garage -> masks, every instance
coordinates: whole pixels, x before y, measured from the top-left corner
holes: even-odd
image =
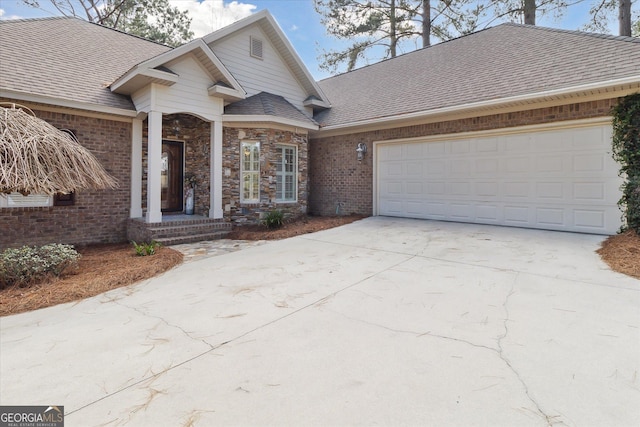
[[[542,127],[528,126],[493,132],[481,132],[380,142],[375,144],[374,211],[377,215],[476,223],[600,234],[615,234],[621,224],[621,214],[616,204],[621,196],[620,186],[623,180],[618,176],[618,165],[611,157],[611,140],[612,128],[610,122],[601,120]]]

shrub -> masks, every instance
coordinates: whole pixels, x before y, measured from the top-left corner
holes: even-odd
[[[613,157],[620,165],[620,175],[626,178],[621,188],[623,194],[618,204],[623,212],[623,218],[625,226],[634,230],[640,234],[640,92],[623,98],[613,110],[613,136],[612,141]]]
[[[284,215],[282,211],[277,210],[273,210],[266,215],[261,223],[269,229],[273,229],[281,227],[284,223]]]
[[[59,244],[49,244],[39,247],[35,247],[26,246],[16,249],[7,249],[0,253],[0,288],[3,288],[14,285],[23,286],[39,282],[50,276],[60,276],[64,271],[77,267],[80,256],[76,250],[71,245]]]
[[[147,243],[141,243],[139,244],[134,241],[132,241],[136,255],[139,256],[147,256],[154,255],[157,251],[161,244],[157,242],[152,240],[151,242]]]

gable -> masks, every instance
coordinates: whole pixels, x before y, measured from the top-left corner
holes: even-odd
[[[258,24],[254,24],[249,27],[208,44],[211,49],[220,59],[234,76],[247,93],[247,96],[252,96],[262,92],[267,92],[283,96],[288,101],[298,109],[304,110],[303,102],[308,96],[268,37]],[[259,45],[261,41],[261,58],[251,52],[251,47]]]
[[[187,54],[165,64],[162,68],[175,76],[175,81],[170,85],[154,84],[146,85],[131,95],[138,111],[147,113],[153,109],[161,111],[165,114],[171,114],[185,112],[199,116],[206,119],[210,119],[215,115],[220,115],[223,111],[223,103],[222,99],[211,97],[208,90],[215,82],[213,78],[208,71],[194,55]]]

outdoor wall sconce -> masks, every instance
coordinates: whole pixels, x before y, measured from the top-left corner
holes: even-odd
[[[177,137],[179,134],[181,130],[180,127],[180,123],[178,119],[175,119],[173,124],[173,128],[175,136]]]
[[[361,142],[362,143],[358,143],[356,150],[357,154],[357,159],[358,161],[362,161],[364,159],[364,155],[365,155],[367,151],[367,147],[365,143]]]

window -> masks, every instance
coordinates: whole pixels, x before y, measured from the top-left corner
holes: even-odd
[[[75,203],[75,192],[73,192],[66,194],[62,193],[58,193],[54,196],[53,201],[53,205],[56,206],[73,206]]]
[[[241,170],[242,192],[242,202],[259,202],[260,160],[260,147],[259,142],[242,142],[241,147]]]
[[[16,192],[8,194],[0,194],[0,208],[27,207],[48,207],[52,205],[52,197],[40,194],[30,194],[27,196],[26,196]]]
[[[293,146],[277,146],[276,167],[276,200],[282,202],[295,202],[297,199],[297,149]]]

